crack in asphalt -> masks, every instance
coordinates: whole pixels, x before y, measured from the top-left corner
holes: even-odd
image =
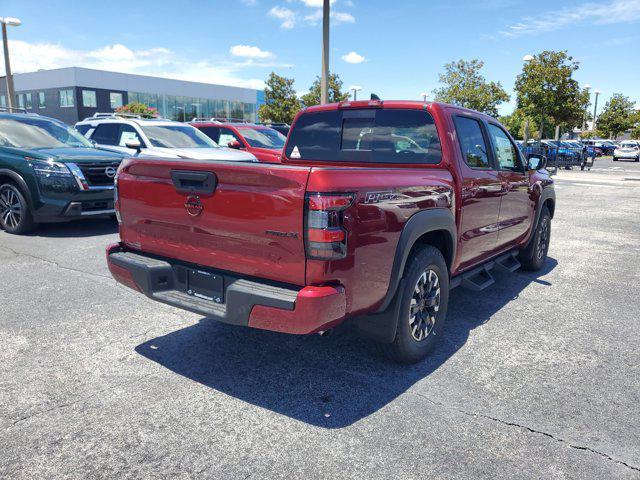
[[[62,265],[57,262],[32,254],[17,251],[10,247],[4,245],[0,247],[1,248],[7,250],[17,256],[21,256],[37,260],[53,265],[58,268],[65,270],[72,271],[78,273],[94,276],[105,279],[113,280],[111,276],[105,275],[83,270],[65,266]]]
[[[428,401],[433,404],[444,408],[448,410],[452,410],[474,418],[483,418],[506,426],[515,427],[529,432],[534,434],[541,435],[554,440],[576,450],[587,451],[595,454],[615,463],[619,464],[632,470],[640,472],[640,467],[632,465],[622,460],[616,459],[608,454],[587,446],[573,444],[567,440],[550,433],[532,428],[518,423],[507,421],[481,413],[475,412],[470,412],[456,407],[452,407],[436,401],[422,394],[415,392],[410,392],[413,394]]]
[[[6,430],[20,423],[35,417],[47,414],[53,411],[72,406],[88,401],[104,393],[117,388],[123,386],[141,381],[154,374],[150,372],[134,379],[120,382],[103,389],[97,391],[90,395],[79,398],[75,401],[62,403],[47,409],[34,412],[28,415],[25,415],[15,420],[7,427],[4,429]]]

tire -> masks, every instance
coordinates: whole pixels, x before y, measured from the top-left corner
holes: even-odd
[[[398,363],[409,364],[418,362],[426,357],[432,349],[443,331],[447,311],[449,292],[449,272],[442,253],[433,246],[426,246],[415,253],[410,259],[405,270],[403,288],[396,294],[401,296],[395,340],[391,343],[382,345],[384,353],[390,358]],[[412,316],[412,311],[420,312]]]
[[[640,156],[638,157],[636,157],[635,162],[640,162]]]
[[[27,200],[19,189],[13,183],[6,183],[0,186],[0,227],[9,233],[19,235],[27,233],[32,230],[35,226],[29,207]]]
[[[618,158],[614,157],[613,156],[613,160],[614,162],[618,161]]]
[[[536,230],[529,244],[519,253],[518,258],[524,270],[531,271],[537,271],[541,269],[546,260],[550,241],[551,227],[551,216],[547,207],[543,206]]]

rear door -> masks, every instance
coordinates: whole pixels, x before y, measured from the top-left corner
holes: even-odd
[[[528,176],[525,170],[524,160],[509,136],[503,128],[493,123],[488,123],[488,130],[494,157],[499,170],[498,175],[504,193],[501,200],[499,220],[498,247],[504,247],[519,240],[527,234],[532,221],[534,206],[530,197]]]
[[[483,123],[475,117],[464,115],[454,115],[453,119],[455,124],[456,134],[461,151],[463,161],[460,166],[462,175],[461,195],[462,201],[460,227],[460,269],[466,269],[487,258],[497,247],[499,210],[502,193],[502,183],[491,161],[490,144]]]
[[[194,160],[160,160],[136,158],[124,167],[118,177],[118,200],[121,217],[121,238],[128,247],[161,256],[237,273],[304,286],[305,276],[305,253],[303,233],[305,190],[310,168],[250,163],[198,161]]]

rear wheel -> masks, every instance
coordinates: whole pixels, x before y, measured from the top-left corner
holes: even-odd
[[[537,226],[532,238],[528,245],[520,253],[518,258],[521,263],[524,270],[533,271],[540,270],[546,261],[550,240],[551,228],[551,216],[547,207],[543,206]]]
[[[383,345],[384,352],[392,359],[401,363],[415,363],[425,358],[435,345],[437,339],[442,333],[447,310],[449,290],[449,276],[447,266],[441,252],[433,246],[426,246],[414,254],[406,268],[404,288],[397,294],[401,295],[395,340],[391,344]]]
[[[33,229],[35,225],[26,199],[19,189],[14,184],[8,183],[0,186],[0,227],[9,233],[14,234],[23,234],[28,232]]]
[[[614,157],[613,158],[614,163],[616,161],[618,161],[618,158]]]

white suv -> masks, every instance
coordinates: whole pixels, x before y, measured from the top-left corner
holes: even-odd
[[[628,140],[620,143],[620,144],[615,150],[613,156],[613,161],[617,161],[619,159],[633,159],[638,163],[640,160],[640,142],[633,140]]]
[[[98,113],[91,117],[87,118],[75,125],[76,130],[102,148],[126,153],[132,155],[137,153],[147,156],[158,156],[168,158],[186,158],[206,160],[222,160],[252,162],[257,162],[256,157],[249,153],[218,146],[215,142],[197,129],[187,124],[164,119],[146,118],[134,115],[112,114],[104,114]]]

